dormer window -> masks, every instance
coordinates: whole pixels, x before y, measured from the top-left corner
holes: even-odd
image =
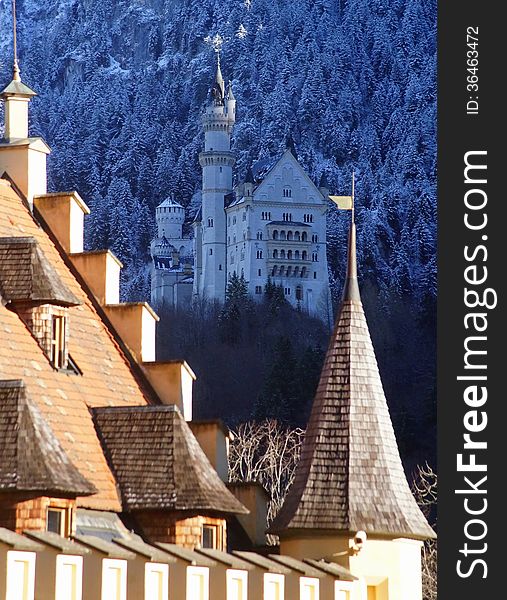
[[[22,319],[55,369],[67,369],[72,372],[79,373],[73,361],[69,362],[68,345],[69,307],[79,305],[79,301],[63,282],[54,268],[49,262],[33,237],[11,237],[9,238],[0,238],[0,294],[8,307]]]

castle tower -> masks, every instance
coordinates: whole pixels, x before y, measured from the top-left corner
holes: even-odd
[[[280,511],[270,527],[270,532],[280,535],[280,552],[299,558],[326,559],[334,561],[349,569],[359,579],[350,600],[370,598],[396,600],[418,600],[422,599],[421,580],[421,551],[422,540],[434,537],[434,533],[416,503],[405,477],[360,296],[357,277],[355,224],[352,220],[349,238],[347,276],[341,306],[327,353],[313,405],[294,482]]]
[[[185,219],[185,208],[171,197],[163,201],[156,209],[156,219],[158,238],[179,239],[183,238],[182,230]]]
[[[25,197],[31,206],[35,195],[45,194],[47,190],[46,159],[50,149],[41,138],[29,138],[29,114],[28,110],[29,102],[37,94],[22,82],[17,57],[16,26],[16,17],[15,4],[13,3],[13,80],[0,92],[0,98],[4,103],[4,134],[0,142],[0,177],[7,176]]]
[[[235,161],[234,156],[230,149],[231,135],[235,121],[236,103],[230,83],[226,94],[225,86],[220,67],[220,59],[218,59],[216,78],[211,91],[212,98],[203,117],[203,124],[205,136],[205,147],[199,158],[202,169],[202,188],[201,243],[197,250],[201,255],[202,275],[196,279],[196,292],[207,299],[224,302],[225,298],[227,268],[226,263],[226,217],[224,207],[224,197],[232,191],[232,171]]]

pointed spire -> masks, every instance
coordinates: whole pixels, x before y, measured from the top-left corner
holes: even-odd
[[[16,9],[16,5],[15,0],[12,0],[12,7],[13,29],[13,81],[21,81],[17,55],[17,32]]]
[[[9,97],[16,96],[22,98],[30,98],[37,95],[36,93],[23,83],[22,84],[19,66],[17,50],[17,29],[16,6],[15,0],[12,0],[12,16],[13,38],[13,76],[12,80],[0,93],[0,98],[5,100]]]
[[[357,276],[357,261],[356,238],[355,211],[355,199],[354,195],[355,181],[355,175],[353,171],[352,178],[352,198],[351,221],[349,232],[348,241],[347,268],[342,300],[343,301],[361,302]]]
[[[298,157],[297,152],[294,140],[292,133],[289,133],[286,139],[286,150],[289,150],[297,161]]]
[[[245,182],[246,183],[254,184],[255,183],[252,169],[251,164],[248,168],[246,175]]]
[[[329,183],[326,170],[325,172],[324,170],[323,172],[320,179],[319,185],[319,189],[323,188],[328,189],[329,189]]]
[[[228,88],[227,92],[228,100],[235,100],[235,96],[234,95],[232,86],[232,82],[229,80],[228,84]]]
[[[218,50],[217,55],[217,63],[216,82],[218,86],[219,86],[221,91],[222,97],[223,99],[225,96],[225,85],[221,70],[220,53]]]
[[[341,306],[325,359],[313,405],[294,481],[278,514],[269,528],[269,532],[293,539],[331,530],[346,536],[363,529],[369,535],[379,535],[393,539],[399,537],[426,539],[436,537],[414,499],[405,476],[394,433],[375,355],[357,284],[356,237],[354,214],[352,209],[346,282]]]

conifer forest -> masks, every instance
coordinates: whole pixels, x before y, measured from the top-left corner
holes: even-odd
[[[187,233],[200,203],[201,170],[197,159],[204,143],[200,120],[217,65],[211,39],[218,34],[223,39],[221,61],[224,79],[231,80],[237,102],[237,120],[233,135],[236,180],[241,181],[249,165],[279,157],[289,133],[293,136],[300,162],[316,183],[325,172],[332,194],[350,194],[352,170],[356,178],[356,213],[360,288],[401,453],[407,465],[435,458],[436,184],[436,0],[119,0],[18,0],[18,36],[22,79],[39,94],[31,103],[31,135],[42,135],[52,149],[49,164],[49,190],[78,190],[92,211],[86,222],[86,244],[89,249],[111,248],[124,264],[121,293],[124,300],[149,300],[150,242],[155,235],[155,207],[171,194],[187,209]],[[158,346],[159,359],[185,358],[197,373],[195,410],[198,417],[219,417],[232,425],[248,419],[269,417],[304,427],[330,334],[325,325],[287,306],[269,281],[263,304],[253,304],[239,279],[231,282],[224,307],[197,305],[187,311],[161,313]],[[335,310],[339,303],[345,269],[348,215],[329,207],[327,237],[330,282]],[[0,81],[7,84],[11,74],[10,1],[0,0]]]

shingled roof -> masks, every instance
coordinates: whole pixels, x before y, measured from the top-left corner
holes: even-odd
[[[133,511],[137,509],[166,509],[182,511],[215,511],[219,513],[246,514],[247,510],[228,490],[217,474],[176,406],[153,406],[149,407],[126,407],[94,408],[92,412],[98,435],[111,469],[119,486],[124,511]]]
[[[358,288],[355,243],[355,225],[352,223],[349,239],[348,274],[341,307],[327,353],[313,405],[294,482],[280,511],[270,527],[270,532],[282,535],[308,530],[354,532],[364,530],[370,535],[424,539],[434,537],[434,533],[417,505],[408,485],[402,465]]]
[[[0,237],[0,294],[6,302],[18,302],[22,301],[50,303],[67,306],[77,306],[80,302],[73,293],[65,286],[55,270],[46,258],[33,237]]]
[[[23,382],[19,380],[5,380],[0,382],[0,454],[0,492],[25,491],[42,491],[75,496],[89,495],[97,492],[95,488],[77,469],[71,462],[37,407],[28,397]]]

